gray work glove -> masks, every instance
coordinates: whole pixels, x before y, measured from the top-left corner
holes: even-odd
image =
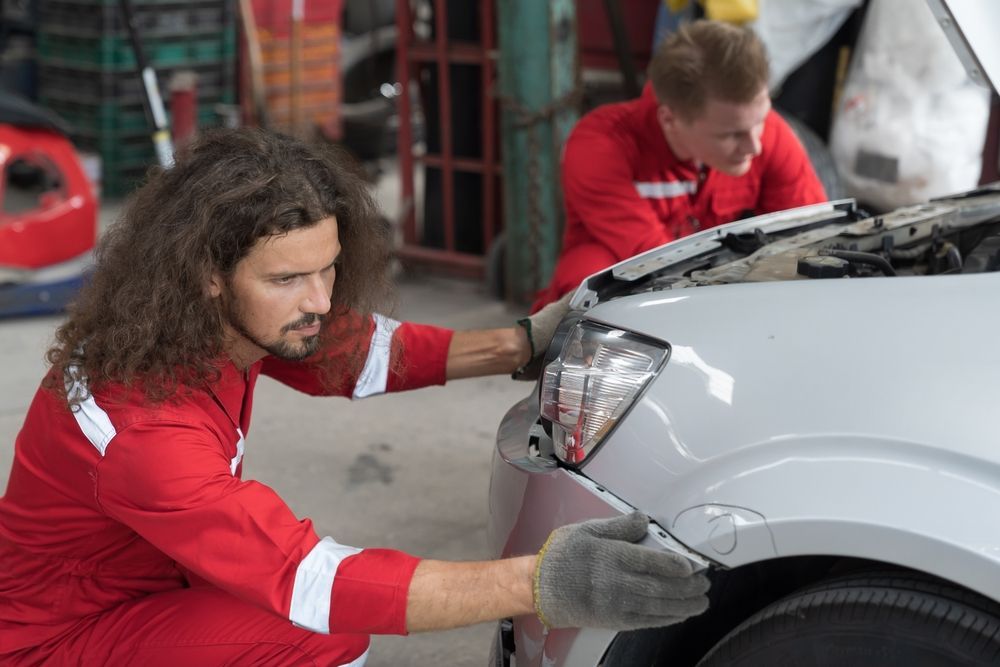
[[[549,628],[574,627],[598,627],[621,631],[674,624],[704,612],[708,607],[708,580],[702,572],[695,574],[689,561],[677,554],[634,544],[646,536],[649,518],[639,511],[628,515],[564,526],[554,530],[540,552],[534,578],[534,605],[540,620]]]
[[[536,380],[541,372],[541,363],[548,348],[561,321],[570,310],[569,305],[573,292],[569,292],[557,301],[546,305],[537,312],[525,318],[519,320],[515,323],[525,328],[530,347],[530,357],[528,362],[519,368],[511,375],[514,380]]]

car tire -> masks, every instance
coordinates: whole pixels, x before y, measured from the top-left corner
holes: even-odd
[[[802,121],[787,113],[781,113],[782,118],[786,121],[802,144],[818,177],[822,184],[829,200],[841,199],[847,196],[843,183],[829,149],[820,137]]]
[[[795,665],[799,667],[858,666],[963,666],[1000,664],[1000,604],[942,581],[916,574],[885,573],[848,576],[814,585],[767,606],[730,632],[698,663],[698,667],[744,667],[764,665]]]

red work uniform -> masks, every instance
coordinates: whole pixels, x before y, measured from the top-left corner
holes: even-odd
[[[249,430],[254,385],[261,372],[305,393],[361,396],[443,383],[451,331],[374,316],[359,335],[369,351],[361,373],[325,390],[316,366],[267,357],[241,372],[230,361],[220,362],[221,378],[206,388],[181,392],[162,404],[150,405],[137,388],[99,387],[73,411],[51,390],[39,388],[18,437],[6,495],[0,500],[0,660],[3,665],[192,665],[255,664],[267,665],[364,664],[370,633],[405,634],[406,595],[418,558],[389,549],[356,549],[316,535],[311,520],[299,520],[274,491],[259,482],[241,479],[245,439]],[[85,389],[83,381],[66,378],[71,396]]]
[[[675,157],[656,118],[657,100],[648,83],[639,99],[599,107],[580,120],[567,139],[562,161],[562,184],[566,218],[561,254],[548,288],[540,292],[533,311],[575,289],[583,279],[618,262],[694,232],[736,220],[746,213],[759,214],[825,201],[827,197],[800,142],[782,118],[772,110],[767,117],[761,139],[762,148],[746,175],[735,177]]]

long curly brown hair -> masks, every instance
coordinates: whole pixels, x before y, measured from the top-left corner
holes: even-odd
[[[95,271],[55,335],[56,342],[46,354],[54,370],[48,385],[65,395],[65,372],[85,376],[91,390],[103,383],[141,386],[147,399],[160,402],[182,386],[200,387],[217,379],[223,351],[224,312],[217,300],[205,290],[214,271],[228,278],[259,239],[312,225],[335,215],[342,247],[331,313],[324,326],[322,337],[350,338],[345,328],[363,325],[363,320],[348,313],[366,314],[382,303],[389,293],[390,230],[381,218],[356,165],[343,152],[252,128],[208,132],[178,155],[172,169],[152,169],[148,180],[128,201],[119,220],[105,234],[97,250]],[[330,381],[349,369],[344,364],[362,364],[363,350],[343,350],[326,361]]]

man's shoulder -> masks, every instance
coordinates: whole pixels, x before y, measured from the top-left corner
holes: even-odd
[[[602,105],[585,114],[573,129],[571,137],[618,142],[632,142],[646,130],[647,104],[640,98],[621,102],[611,103]]]
[[[175,423],[189,425],[207,424],[211,422],[209,415],[212,398],[208,391],[180,384],[167,396],[151,399],[143,382],[139,379],[129,384],[110,382],[90,383],[69,387],[72,396],[76,397],[71,406],[61,397],[56,403],[72,414],[83,412],[106,415],[108,420],[119,430],[141,423]]]
[[[788,143],[790,139],[794,139],[794,133],[789,125],[775,109],[771,109],[765,119],[764,131],[762,141],[765,148],[769,146],[784,145]]]
[[[157,447],[141,447],[136,450],[147,456],[162,457],[165,452],[178,449],[159,445],[176,442],[176,433],[183,432],[186,442],[216,442],[224,432],[219,423],[213,421],[210,409],[192,395],[179,394],[165,401],[154,403],[144,399],[141,392],[111,383],[90,385],[68,383],[68,395],[53,383],[56,378],[65,379],[56,371],[50,370],[38,389],[26,416],[19,438],[25,457],[56,461],[69,470],[77,470],[79,465],[90,466],[103,460],[109,447],[121,452],[122,440],[135,440],[134,433],[145,443],[155,443]]]
[[[603,105],[586,114],[576,125],[567,139],[564,150],[563,168],[572,167],[587,172],[592,168],[606,169],[611,165],[631,165],[633,169],[644,160],[644,151],[656,137],[650,138],[643,119],[645,115],[640,100],[622,102]]]
[[[753,171],[762,179],[766,181],[776,171],[783,173],[790,169],[796,170],[800,164],[809,162],[809,158],[804,147],[787,121],[776,111],[772,109],[765,120],[765,125],[762,140],[761,155],[754,159]]]

